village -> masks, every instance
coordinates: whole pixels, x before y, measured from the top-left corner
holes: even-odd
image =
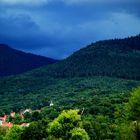
[[[24,109],[26,110],[21,110],[20,113],[12,112],[8,115],[6,113],[5,115],[0,117],[0,127],[4,127],[11,128],[15,125],[18,125],[22,127],[27,127],[31,124],[28,122],[27,124],[25,120],[25,116],[28,112],[28,114],[34,114],[32,113],[36,112],[40,114],[41,110],[36,110],[28,109]],[[20,124],[11,123],[13,122],[9,121],[10,119],[8,118],[15,118],[16,115],[19,115],[21,119],[21,122],[24,122]],[[51,107],[54,106],[53,102],[51,101],[49,106]]]
[[[10,117],[14,118],[16,114],[16,112],[11,112],[10,115],[5,114],[3,117],[0,117],[0,127],[6,127],[11,128],[15,125],[13,123],[9,122],[9,117]],[[23,110],[21,113],[20,111],[20,115],[22,119],[23,121],[24,119],[24,114],[28,112],[28,113],[32,113],[32,110],[30,109],[27,109]],[[29,123],[23,123],[18,126],[25,127],[27,127],[31,124]]]

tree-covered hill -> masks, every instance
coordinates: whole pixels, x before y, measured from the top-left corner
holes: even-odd
[[[32,109],[40,108],[44,106],[49,106],[51,100],[54,102],[55,106],[58,110],[62,108],[82,108],[84,107],[87,111],[87,113],[94,114],[109,114],[111,115],[116,105],[114,104],[120,104],[124,101],[126,101],[130,91],[136,87],[140,84],[139,80],[140,72],[140,55],[139,48],[140,36],[130,37],[132,38],[110,40],[104,41],[100,41],[90,45],[87,47],[76,52],[71,56],[66,59],[59,62],[55,64],[50,65],[33,70],[24,74],[2,78],[0,80],[0,107],[2,112],[5,111],[7,112],[13,110],[18,111],[24,108],[34,108]]]
[[[64,109],[68,109],[75,108],[81,109],[84,107],[87,114],[105,114],[112,115],[115,108],[116,104],[120,104],[125,101],[127,101],[130,91],[131,91],[140,84],[139,81],[119,79],[118,78],[100,77],[100,76],[88,78],[83,77],[81,78],[55,78],[55,79],[47,77],[38,77],[35,75],[29,76],[21,75],[23,76],[5,78],[0,80],[0,86],[1,84],[0,93],[0,112],[7,112],[14,111],[18,112],[22,109],[30,108],[37,109],[41,108],[45,106],[49,107],[51,101],[53,102],[54,106],[57,111]]]
[[[84,77],[99,76],[103,76],[116,77],[126,79],[140,80],[140,35],[137,36],[123,39],[119,39],[100,41],[92,44],[76,52],[72,55],[66,59],[62,61],[61,62],[51,66],[45,70],[45,68],[41,69],[47,74],[53,77]],[[40,69],[39,71],[36,73],[39,73]]]
[[[16,50],[12,48],[7,45],[3,44],[0,44],[0,76],[14,75],[17,74],[25,72],[31,70],[35,68],[39,68],[38,67],[50,64],[57,62],[58,61],[50,58],[44,57],[37,55],[32,54],[23,52],[21,51]]]

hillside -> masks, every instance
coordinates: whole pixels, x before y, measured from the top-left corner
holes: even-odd
[[[106,76],[120,78],[127,79],[140,80],[140,35],[137,36],[123,39],[119,39],[100,41],[92,44],[76,52],[65,60],[60,62],[60,63],[53,65],[48,68],[43,68],[42,71],[53,77],[81,77],[102,76]]]
[[[0,104],[1,112],[8,112],[12,110],[18,111],[24,108],[31,108],[36,109],[40,108],[44,106],[49,106],[50,101],[53,101],[56,109],[58,111],[62,109],[73,108],[86,108],[87,113],[94,114],[107,114],[111,115],[115,108],[116,104],[120,104],[128,99],[129,94],[132,89],[137,87],[140,83],[139,79],[140,77],[140,51],[139,53],[140,36],[130,37],[132,38],[110,40],[104,41],[100,41],[92,44],[85,48],[78,51],[71,56],[66,59],[59,62],[55,64],[39,68],[26,73],[21,75],[8,77],[0,79],[0,97],[1,101]]]
[[[22,109],[28,108],[37,109],[41,108],[45,106],[49,106],[50,102],[53,101],[56,110],[59,111],[63,109],[77,108],[81,109],[84,107],[88,113],[93,114],[112,114],[115,108],[116,104],[120,104],[128,99],[130,91],[134,88],[136,88],[140,83],[139,81],[125,80],[116,78],[102,77],[97,76],[97,77],[88,78],[82,77],[84,78],[64,78],[66,79],[58,78],[54,79],[47,77],[38,77],[32,74],[32,76],[28,76],[12,77],[1,79],[0,82],[1,87],[0,90],[0,100],[1,98],[0,107],[0,113],[4,111],[5,112],[15,111],[19,112]]]
[[[50,64],[57,62],[58,61],[50,58],[48,58],[37,55],[32,54],[23,52],[21,51],[16,50],[12,48],[7,45],[3,44],[0,44],[0,76],[4,76],[13,75],[21,73],[34,69],[34,68],[38,68],[38,67]]]

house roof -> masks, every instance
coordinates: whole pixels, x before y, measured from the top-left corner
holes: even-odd
[[[5,127],[12,128],[13,126],[13,124],[11,123],[3,123],[2,126]]]
[[[29,125],[29,123],[24,123],[19,126],[28,127]]]
[[[0,120],[5,122],[7,118],[7,115],[3,116],[5,117],[0,117]]]

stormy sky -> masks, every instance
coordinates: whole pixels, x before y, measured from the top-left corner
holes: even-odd
[[[65,58],[71,54],[75,51],[93,42],[104,39],[115,38],[121,38],[134,35],[140,34],[140,0],[0,0],[0,43],[4,43],[8,44],[14,48],[54,58],[61,59]]]

